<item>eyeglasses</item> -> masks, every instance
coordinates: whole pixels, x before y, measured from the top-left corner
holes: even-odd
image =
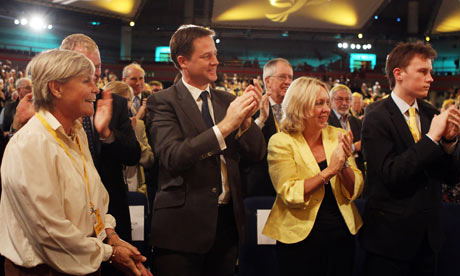
[[[269,77],[274,77],[280,80],[280,81],[284,81],[288,80],[292,81],[293,80],[293,76],[291,75],[273,75],[275,76],[271,76]]]
[[[352,99],[351,98],[347,98],[337,97],[333,99],[338,102],[342,102],[351,103]]]

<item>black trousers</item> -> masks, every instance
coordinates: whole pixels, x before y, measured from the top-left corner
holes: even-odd
[[[364,267],[364,275],[369,276],[385,276],[389,275],[396,276],[433,276],[437,275],[437,264],[438,256],[431,248],[427,239],[425,238],[416,255],[412,260],[397,260],[390,257],[383,256],[367,251]]]
[[[300,242],[292,244],[285,244],[278,241],[276,245],[276,251],[280,269],[281,276],[303,275],[322,276],[352,276],[355,246],[355,237],[351,235],[348,229],[344,224],[338,227],[318,227],[314,226],[311,232],[306,239]]]
[[[178,251],[161,248],[154,248],[153,252],[153,274],[156,276],[233,276],[235,271],[236,262],[238,253],[238,236],[232,208],[232,204],[219,206],[218,220],[215,240],[213,245],[209,252],[203,254],[182,252]]]

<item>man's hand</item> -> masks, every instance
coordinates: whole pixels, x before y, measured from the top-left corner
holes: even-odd
[[[269,100],[270,95],[271,94],[267,93],[262,96],[260,104],[260,111],[259,116],[258,118],[261,123],[265,123],[269,115],[269,107],[270,109]]]
[[[136,115],[136,118],[140,120],[143,120],[144,117],[146,112],[146,107],[147,99],[143,99],[142,104],[139,109]]]
[[[111,135],[111,131],[109,125],[112,115],[112,96],[110,91],[103,91],[101,99],[97,101],[97,108],[96,113],[94,119],[94,125],[101,138],[105,139]]]
[[[247,93],[245,92],[243,95],[236,98],[231,102],[226,112],[224,119],[220,122],[217,125],[222,134],[225,139],[230,133],[239,128],[243,121],[249,117],[250,117],[250,113],[254,108],[258,109],[258,102],[254,98],[254,93],[256,93],[252,91]]]
[[[458,136],[460,127],[460,110],[452,106],[453,107],[446,109],[449,113],[448,120],[446,127],[446,128],[443,134],[443,138],[447,140],[453,140]]]
[[[34,105],[32,101],[32,93],[27,93],[23,98],[18,104],[16,108],[16,112],[13,120],[12,127],[13,129],[17,131],[18,130],[27,123],[30,118],[35,114]]]

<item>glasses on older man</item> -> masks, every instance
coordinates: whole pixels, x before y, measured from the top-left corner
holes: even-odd
[[[293,80],[293,76],[291,75],[286,75],[282,74],[284,75],[279,75],[269,76],[272,77],[279,79],[280,81],[284,81],[288,80],[292,81]]]

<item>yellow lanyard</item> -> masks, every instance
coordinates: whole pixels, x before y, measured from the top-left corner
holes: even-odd
[[[43,118],[41,114],[37,113],[35,113],[35,114],[39,120],[48,131],[55,139],[68,156],[72,161],[77,168],[78,164],[68,150],[66,145],[64,143],[57,135],[56,131],[52,129],[48,122]],[[90,187],[89,186],[89,181],[84,157],[80,142],[78,136],[76,136],[76,141],[80,151],[80,154],[83,165],[84,172],[84,176],[90,202],[91,212],[95,211],[94,210],[94,205],[91,199]]]

